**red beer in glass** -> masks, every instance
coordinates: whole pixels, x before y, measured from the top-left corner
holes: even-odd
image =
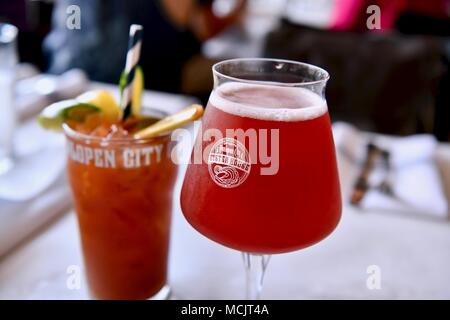
[[[333,138],[324,92],[328,76],[327,71],[311,65],[281,60],[255,59],[237,59],[219,63],[213,67],[215,85],[203,118],[202,133],[198,135],[194,150],[201,149],[204,155],[202,163],[194,163],[194,153],[186,173],[181,196],[181,204],[184,215],[191,225],[203,235],[228,247],[258,256],[292,251],[304,248],[322,240],[335,229],[341,217],[341,198]],[[255,290],[248,288],[250,296],[256,297]],[[267,160],[267,154],[271,160],[270,166]],[[265,269],[266,262],[263,258],[262,263]],[[252,259],[247,254],[247,263]],[[254,272],[248,276],[254,279]]]

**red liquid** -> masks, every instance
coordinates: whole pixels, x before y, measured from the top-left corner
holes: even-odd
[[[146,299],[153,296],[166,284],[172,200],[172,191],[177,169],[170,158],[171,145],[169,137],[156,138],[152,140],[137,142],[120,127],[101,126],[89,133],[89,137],[105,137],[105,140],[92,140],[67,136],[72,154],[69,153],[67,171],[78,219],[85,266],[90,292],[97,299]],[[138,157],[141,163],[133,167],[125,167],[124,150],[140,150],[161,145],[161,156],[158,162],[156,153],[152,153],[149,158],[150,162],[146,164],[146,156]],[[87,163],[75,157],[75,147],[100,152],[100,162],[107,163],[103,152],[114,152],[115,166],[98,166],[93,159]],[[111,138],[128,139],[121,142],[114,142]],[[132,157],[133,161],[136,165],[136,157]]]
[[[297,250],[311,245],[323,239],[332,232],[338,223],[341,215],[341,199],[334,147],[329,117],[327,112],[308,120],[290,121],[278,121],[245,117],[224,111],[212,105],[210,101],[203,120],[203,131],[209,128],[217,128],[225,135],[225,129],[238,128],[245,130],[252,128],[279,129],[279,172],[274,175],[260,175],[260,167],[268,167],[259,163],[251,164],[251,170],[246,180],[240,185],[234,188],[224,188],[215,183],[209,173],[207,163],[189,165],[185,178],[181,196],[181,204],[184,215],[191,225],[205,236],[228,247],[251,253],[278,253]],[[274,104],[276,99],[281,107],[302,108],[308,102],[297,95],[282,97],[283,93],[262,87],[259,91],[238,88],[227,97],[232,101],[244,101],[248,103],[260,105]],[[203,142],[199,135],[196,142],[204,148],[212,142]],[[244,143],[248,151],[250,146]]]

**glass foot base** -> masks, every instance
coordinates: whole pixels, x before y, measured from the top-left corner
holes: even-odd
[[[173,297],[171,289],[169,285],[166,285],[160,289],[156,294],[146,300],[171,300]]]

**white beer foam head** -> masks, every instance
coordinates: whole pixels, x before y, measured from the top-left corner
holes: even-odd
[[[256,84],[238,83],[232,82],[221,85],[213,91],[210,97],[210,103],[215,107],[225,112],[242,117],[254,118],[259,120],[291,122],[308,120],[316,118],[327,112],[327,108],[326,101],[312,91],[303,88],[295,87],[285,87]]]

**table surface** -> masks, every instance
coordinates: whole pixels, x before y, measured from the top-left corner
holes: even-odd
[[[363,213],[345,204],[341,222],[333,234],[315,246],[296,252],[273,256],[267,270],[262,297],[268,299],[417,299],[425,298],[450,299],[450,294],[450,250],[450,222],[442,220],[425,219],[384,213]],[[83,267],[75,213],[71,210],[49,225],[27,242],[0,260],[0,299],[88,299],[86,281],[82,279],[80,288],[68,289],[67,282],[71,277],[70,266]],[[244,298],[244,271],[240,253],[212,242],[195,231],[183,218],[179,204],[179,194],[185,168],[181,166],[174,194],[173,220],[170,259],[169,281],[175,296],[180,299],[235,299]],[[448,192],[450,184],[450,145],[440,145],[439,150],[439,164]],[[368,266],[378,265],[381,272],[381,289],[370,290],[366,283],[369,277]],[[347,184],[345,172],[341,172],[341,184]]]

